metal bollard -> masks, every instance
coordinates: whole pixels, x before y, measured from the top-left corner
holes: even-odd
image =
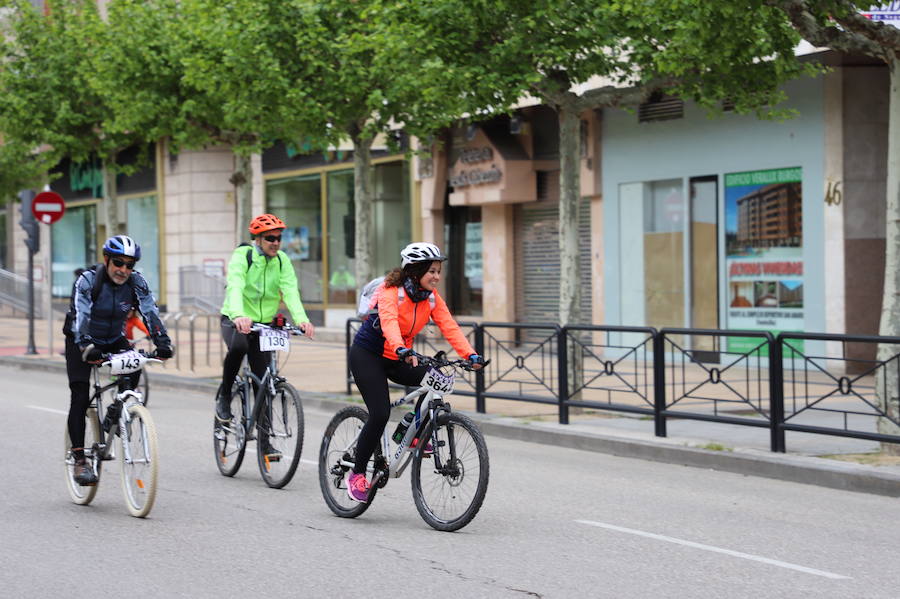
[[[181,352],[179,326],[179,322],[184,313],[178,312],[172,317],[173,323],[173,327],[175,331],[175,344],[177,348],[175,352],[176,364],[176,370],[180,370],[180,358]]]
[[[193,373],[195,369],[195,339],[194,322],[196,318],[197,314],[195,313],[190,315],[189,320],[189,332],[190,354],[190,369]]]

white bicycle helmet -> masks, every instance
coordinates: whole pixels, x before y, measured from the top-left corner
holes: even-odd
[[[414,263],[437,261],[443,261],[447,259],[436,245],[426,242],[415,242],[406,246],[401,252],[401,268]]]

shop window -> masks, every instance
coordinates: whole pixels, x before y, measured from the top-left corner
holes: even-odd
[[[324,298],[324,280],[322,239],[321,178],[319,174],[268,181],[266,188],[267,211],[277,215],[289,226],[283,233],[282,249],[291,260],[297,276],[301,297],[304,303],[322,303]]]
[[[83,269],[97,262],[97,229],[95,204],[76,207],[67,207],[65,217],[52,225],[52,293],[54,297],[70,297],[76,269]]]
[[[374,167],[373,187],[374,195],[373,233],[374,237],[373,273],[380,275],[400,265],[400,250],[411,242],[411,209],[409,183],[408,162],[399,161],[379,164]]]
[[[483,279],[481,207],[452,207],[448,205],[445,209],[445,234],[446,246],[445,251],[449,259],[443,266],[448,305],[453,313],[469,316],[481,316],[483,312]]]
[[[140,244],[142,252],[142,256],[137,268],[146,279],[155,297],[160,299],[160,267],[159,234],[157,200],[155,195],[128,199],[126,204],[127,216],[127,234]]]
[[[684,270],[684,247],[685,207],[681,179],[673,179],[653,182],[622,184],[619,189],[620,211],[621,310],[622,324],[630,326],[679,327],[684,326],[685,299]]]
[[[354,176],[352,171],[339,171],[327,175],[328,217],[328,253],[329,273],[328,286],[329,302],[337,304],[355,304],[357,284],[355,278],[355,221]]]

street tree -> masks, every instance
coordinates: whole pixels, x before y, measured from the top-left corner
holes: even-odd
[[[188,80],[219,101],[228,117],[228,129],[237,129],[251,123],[264,140],[278,139],[309,152],[323,151],[349,138],[353,146],[354,180],[355,280],[362,283],[373,277],[373,197],[371,149],[376,138],[382,136],[397,148],[395,132],[401,128],[409,134],[428,135],[460,114],[462,98],[448,70],[428,52],[441,41],[426,37],[417,20],[410,18],[416,3],[378,0],[343,1],[335,0],[290,0],[274,3],[263,0],[233,0],[225,4],[210,0],[185,0],[182,4],[192,23],[189,38],[199,46],[185,53]]]
[[[883,296],[879,333],[885,336],[900,336],[900,29],[865,17],[862,13],[888,3],[872,1],[858,2],[846,0],[764,0],[765,4],[781,9],[799,33],[813,45],[852,54],[862,54],[881,60],[887,65],[890,76],[889,91],[889,113],[886,185],[886,248]],[[883,376],[876,376],[880,407],[887,416],[878,420],[878,430],[886,434],[900,435],[900,398],[897,393],[898,385],[898,368],[885,366]],[[881,344],[878,351],[879,360],[889,363],[896,360],[897,345]],[[884,450],[895,455],[900,455],[900,444],[884,444]]]
[[[45,155],[45,160],[67,157],[76,163],[99,159],[102,173],[104,221],[108,235],[122,231],[116,207],[116,175],[135,167],[117,164],[122,150],[136,145],[143,148],[143,139],[139,132],[132,130],[125,131],[111,126],[112,111],[104,96],[92,83],[95,78],[91,57],[108,43],[107,31],[93,0],[48,0],[43,12],[26,0],[3,0],[2,7],[5,11],[3,38],[0,42],[3,63],[0,72],[0,129],[6,141]]]
[[[560,272],[559,323],[564,324],[581,322],[577,240],[580,188],[578,132],[581,115],[585,110],[636,106],[658,91],[692,98],[715,113],[724,99],[730,100],[739,112],[754,110],[762,116],[785,116],[774,107],[783,97],[778,85],[810,69],[797,62],[792,51],[799,38],[775,10],[763,6],[751,11],[733,3],[698,0],[542,0],[522,1],[423,0],[445,16],[432,26],[442,39],[466,38],[469,48],[465,51],[440,52],[447,64],[462,63],[490,74],[503,73],[504,92],[491,107],[502,109],[509,105],[507,90],[519,85],[521,93],[529,93],[557,111],[559,126],[560,184],[559,228]],[[488,89],[480,97],[490,97]]]

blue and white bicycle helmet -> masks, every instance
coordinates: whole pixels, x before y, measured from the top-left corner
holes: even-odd
[[[137,262],[141,257],[141,247],[131,238],[124,235],[117,235],[107,239],[103,247],[103,254],[110,256],[125,256],[134,258]]]

